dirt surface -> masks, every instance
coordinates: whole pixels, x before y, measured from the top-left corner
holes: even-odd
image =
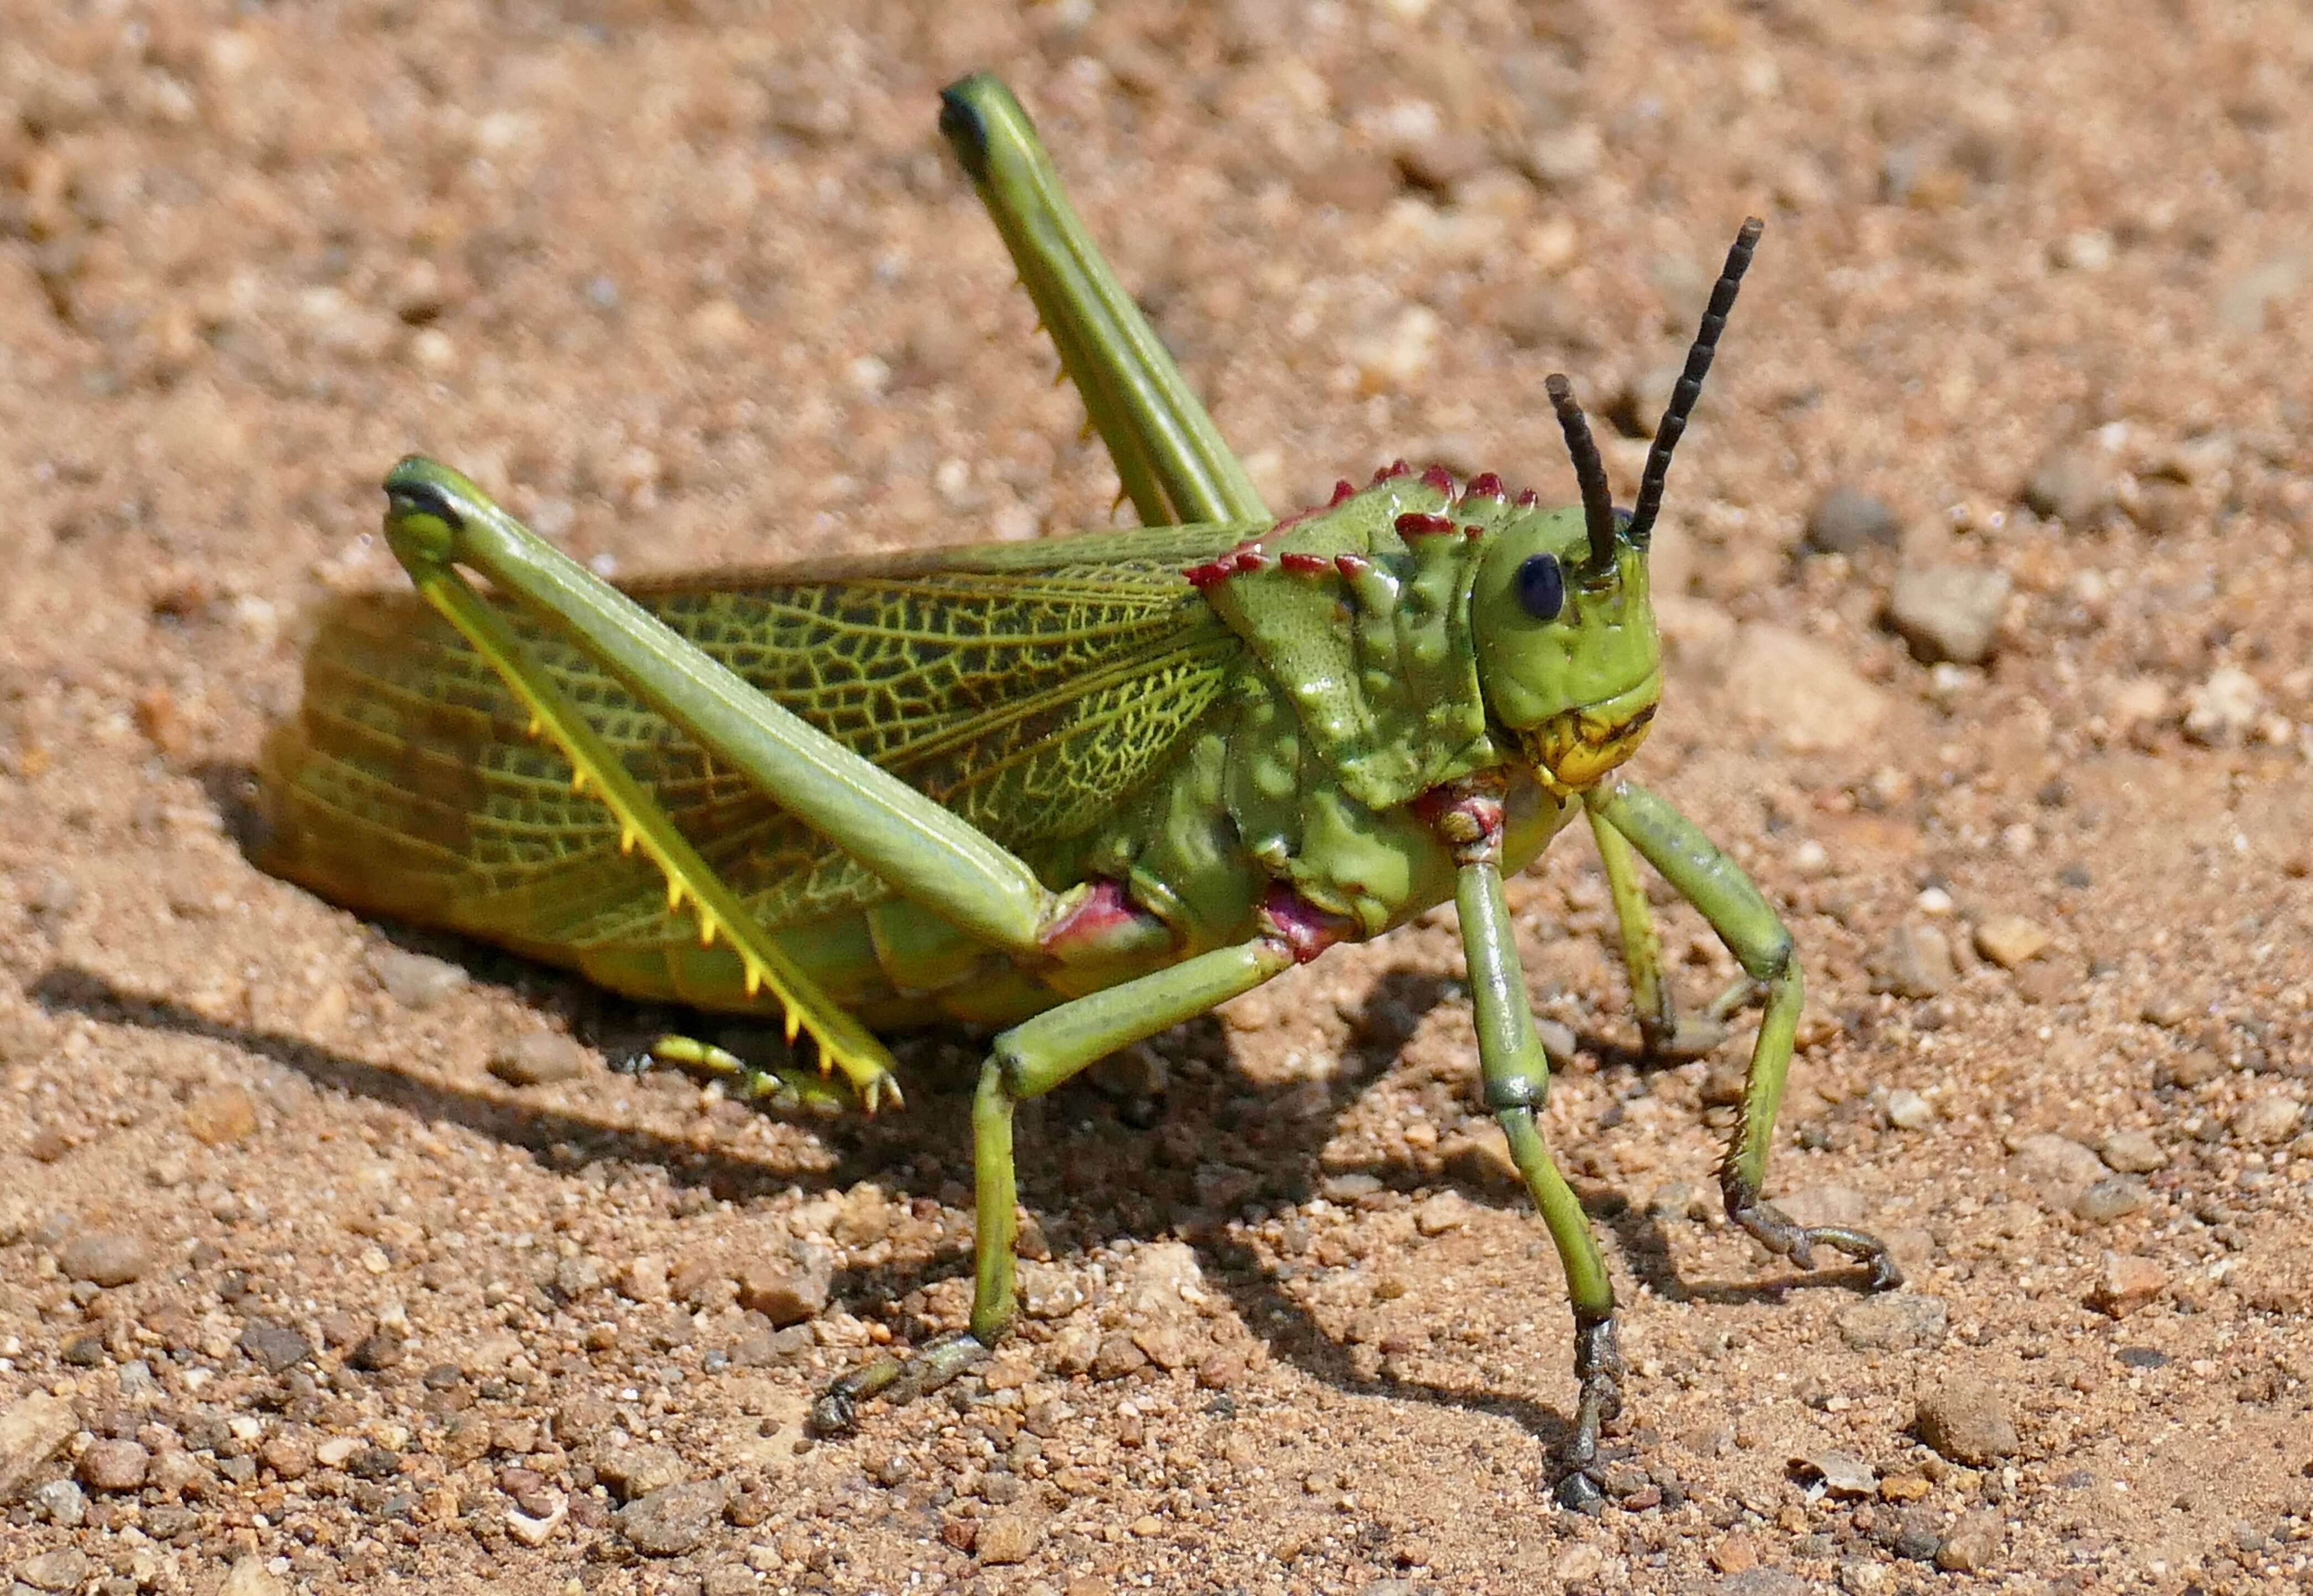
[[[2307,752],[2313,741],[2313,486],[2306,442],[2313,315],[2313,20],[2291,4],[841,4],[4,3],[0,33],[0,1568],[25,1591],[2273,1591],[2313,1578],[2313,1144]],[[1105,521],[1113,481],[932,123],[937,86],[979,65],[1002,69],[1039,118],[1089,219],[1280,508],[1402,453],[1573,495],[1542,386],[1555,368],[1629,431],[1656,409],[1719,255],[1746,211],[1771,229],[1676,475],[1656,566],[1669,653],[1667,706],[1636,767],[1721,838],[1790,915],[1812,1003],[1772,1189],[1889,1235],[1912,1283],[1878,1300],[1768,1260],[1712,1215],[1711,1171],[1739,1038],[1703,1062],[1642,1069],[1588,843],[1568,837],[1513,896],[1537,1004],[1580,1039],[1547,1127],[1605,1237],[1624,1300],[1631,1403],[1600,1516],[1550,1508],[1543,1482],[1573,1395],[1560,1272],[1482,1118],[1450,915],[1325,960],[1057,1095],[1023,1130],[1031,1319],[986,1374],[836,1443],[799,1443],[809,1394],[872,1350],[960,1323],[967,1297],[969,1038],[905,1043],[910,1110],[877,1123],[778,1124],[681,1076],[607,1073],[663,1020],[487,950],[363,922],[251,870],[235,840],[263,728],[295,702],[301,615],[323,593],[399,580],[374,536],[383,469],[414,446],[457,462],[571,550],[623,572],[1065,531]],[[1733,968],[1684,908],[1667,932],[1690,998]],[[1626,494],[1642,444],[1609,439]]]

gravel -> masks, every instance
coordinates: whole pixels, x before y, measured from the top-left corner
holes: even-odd
[[[542,1085],[579,1078],[594,1069],[597,1057],[587,1048],[558,1031],[528,1032],[499,1043],[492,1050],[488,1065],[492,1074],[515,1086]]]
[[[974,1548],[978,1559],[984,1565],[1005,1565],[1024,1563],[1033,1553],[1042,1539],[1042,1529],[1036,1521],[1023,1513],[996,1513],[980,1524]]]
[[[1999,913],[1986,916],[1974,926],[1974,943],[1979,954],[2004,969],[2013,970],[2041,955],[2052,944],[2053,937],[2049,930],[2026,916],[2010,913]]]
[[[150,1245],[142,1236],[131,1232],[110,1230],[79,1232],[66,1239],[56,1253],[58,1267],[69,1277],[111,1288],[125,1285],[140,1278],[151,1269],[154,1261]]]
[[[1922,1129],[1933,1122],[1935,1116],[1933,1105],[1921,1093],[1907,1088],[1901,1088],[1889,1092],[1883,1110],[1887,1122],[1894,1128],[1914,1131]]]
[[[111,1493],[133,1491],[144,1486],[152,1458],[146,1448],[133,1440],[102,1439],[92,1442],[77,1460],[76,1472],[81,1481],[92,1489]]]
[[[1949,941],[1941,927],[1922,922],[1909,921],[1898,925],[1880,945],[1869,963],[1871,989],[1910,1000],[1933,997],[1948,988],[1957,976]]]
[[[280,1373],[309,1357],[313,1350],[312,1343],[303,1335],[291,1328],[255,1320],[243,1329],[238,1343],[243,1351],[269,1373]]]
[[[605,1446],[596,1451],[593,1460],[596,1478],[623,1501],[629,1501],[665,1490],[685,1480],[689,1470],[681,1454],[663,1445]]]
[[[88,1576],[92,1565],[86,1554],[75,1548],[62,1548],[34,1555],[18,1563],[13,1570],[17,1579],[37,1592],[61,1592],[75,1590]]]
[[[19,1399],[0,1414],[0,1504],[13,1500],[42,1465],[76,1433],[80,1423],[70,1407],[42,1391],[33,1391]]]
[[[1722,712],[1766,733],[1792,754],[1824,753],[1858,748],[1876,732],[1889,713],[1886,693],[1864,679],[1843,654],[1816,639],[1772,623],[1755,622],[1742,626],[1717,668],[1714,695]]]
[[[247,1090],[237,1085],[226,1085],[200,1092],[187,1102],[182,1114],[187,1131],[197,1140],[210,1147],[229,1146],[245,1140],[259,1128],[255,1100]]]
[[[2168,1154],[2150,1134],[2140,1129],[2130,1128],[2113,1131],[2101,1141],[2098,1150],[2104,1162],[2115,1171],[2127,1174],[2144,1174],[2159,1170],[2169,1162]]]
[[[1922,1392],[1916,1400],[1913,1427],[1922,1442],[1949,1460],[1973,1467],[1986,1466],[2015,1454],[2021,1445],[2005,1398],[1997,1385],[1982,1380],[1957,1376]]]
[[[2024,1138],[2015,1146],[2010,1163],[2011,1173],[2036,1194],[2048,1207],[2069,1210],[2091,1186],[2104,1178],[2106,1168],[2092,1149],[2063,1136],[2044,1133]]]
[[[2233,1136],[2252,1145],[2273,1146],[2291,1139],[2304,1116],[2303,1105],[2292,1098],[2277,1093],[2261,1096],[2241,1105],[2229,1121]]]
[[[2051,451],[2034,469],[2020,493],[2022,501],[2035,512],[2076,531],[2086,529],[2112,500],[2115,485],[2115,476],[2106,456],[2094,445],[2068,443]]]
[[[1843,1343],[1854,1350],[1898,1350],[1937,1347],[1943,1343],[1947,1331],[1948,1306],[1941,1297],[1909,1290],[1876,1295],[1842,1307],[1834,1318]]]
[[[1900,539],[1904,527],[1901,518],[1882,500],[1849,484],[1834,485],[1809,513],[1806,530],[1806,546],[1816,552],[1850,554],[1874,546],[1892,546]]]
[[[2156,1300],[2168,1287],[2168,1273],[2154,1260],[2139,1256],[2107,1250],[2103,1256],[2097,1283],[2090,1294],[2091,1305],[2115,1319],[2124,1318]]]
[[[2098,1224],[2109,1223],[2142,1210],[2150,1204],[2153,1196],[2145,1182],[2134,1177],[2115,1175],[2096,1179],[2071,1202],[2071,1212],[2082,1220]]]
[[[437,958],[391,947],[374,950],[367,961],[372,973],[389,997],[407,1009],[421,1012],[436,1006],[465,987],[470,978],[467,971],[460,966]]]
[[[786,1259],[761,1259],[746,1265],[739,1277],[737,1300],[743,1308],[766,1315],[774,1329],[815,1319],[828,1308],[832,1286],[833,1258],[824,1249],[799,1247]]]
[[[1964,566],[1944,566],[1907,569],[1898,574],[1891,591],[1888,606],[1888,623],[1910,645],[1914,655],[1924,663],[1946,662],[1962,665],[1980,665],[1991,656],[2013,583],[2006,572]]]
[[[614,1515],[618,1530],[633,1548],[651,1557],[675,1557],[692,1550],[705,1542],[717,1525],[731,1491],[726,1482],[716,1478],[673,1486],[653,1491],[629,1503]]]

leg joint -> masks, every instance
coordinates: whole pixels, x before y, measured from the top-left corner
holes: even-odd
[[[1543,1106],[1547,1096],[1547,1081],[1520,1074],[1488,1077],[1482,1084],[1482,1101],[1487,1110],[1499,1114],[1506,1111],[1523,1110],[1530,1115]]]
[[[1753,978],[1762,983],[1771,983],[1780,979],[1791,969],[1795,953],[1794,940],[1787,928],[1776,918],[1772,936],[1747,950],[1737,950],[1743,969]]]

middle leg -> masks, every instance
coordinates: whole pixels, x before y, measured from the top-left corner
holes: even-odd
[[[904,1363],[884,1356],[835,1382],[814,1406],[813,1426],[822,1434],[840,1434],[855,1427],[857,1403],[880,1393],[901,1402],[939,1389],[984,1356],[1010,1329],[1016,1313],[1015,1248],[1018,1218],[1012,1126],[1017,1103],[1051,1092],[1100,1058],[1195,1016],[1268,980],[1295,961],[1295,952],[1284,936],[1269,933],[1244,943],[1203,954],[1115,987],[1076,998],[998,1035],[981,1074],[972,1109],[975,1188],[974,1296],[969,1329],[934,1337]]]

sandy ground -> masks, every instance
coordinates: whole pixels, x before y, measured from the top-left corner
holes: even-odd
[[[0,41],[0,1574],[33,1591],[1126,1592],[2251,1592],[2313,1579],[2310,891],[2313,19],[2284,0],[1613,6],[1418,0],[842,6],[738,0],[303,4],[4,0]],[[1090,220],[1280,506],[1403,453],[1572,495],[1542,378],[1567,368],[1602,415],[1649,416],[1738,218],[1771,226],[1673,491],[1657,564],[1670,657],[1667,707],[1637,768],[1710,827],[1790,912],[1812,995],[1773,1188],[1890,1234],[1913,1281],[1886,1299],[1768,1262],[1711,1215],[1706,1193],[1731,1060],[1640,1069],[1593,855],[1572,837],[1515,890],[1537,1004],[1581,1039],[1547,1121],[1614,1258],[1633,1377],[1604,1514],[1561,1513],[1541,1489],[1572,1397],[1561,1280],[1482,1115],[1450,916],[1326,960],[1051,1101],[1023,1134],[1033,1318],[986,1374],[838,1443],[797,1444],[807,1395],[864,1355],[959,1321],[965,1298],[968,1038],[906,1043],[909,1111],[876,1123],[778,1124],[680,1076],[607,1073],[660,1020],[487,950],[361,921],[251,869],[235,839],[263,727],[295,702],[301,616],[324,593],[398,580],[374,536],[383,468],[414,446],[458,462],[568,548],[626,572],[1069,530],[1105,521],[1113,483],[932,125],[937,87],[979,65],[1001,68],[1038,116]],[[1683,908],[1668,935],[1691,996],[1732,968]]]

